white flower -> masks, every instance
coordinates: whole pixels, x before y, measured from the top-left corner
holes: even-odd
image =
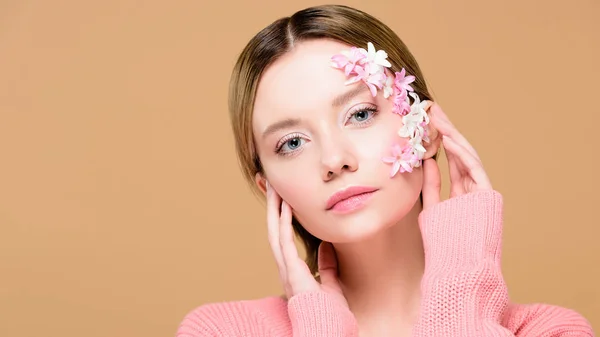
[[[367,57],[368,61],[374,64],[378,65],[382,67],[391,67],[391,65],[389,61],[387,61],[387,56],[388,56],[386,52],[382,50],[376,51],[375,47],[374,46],[371,42],[368,42],[368,46]]]
[[[386,79],[383,90],[383,94],[386,99],[392,95],[394,90],[393,86],[394,82],[394,78],[391,76],[387,76]]]
[[[425,101],[421,102],[419,96],[415,93],[410,91],[409,95],[413,98],[414,102],[411,106],[411,113],[422,115],[427,123],[429,123],[429,118],[426,113],[425,109],[427,105],[427,101]]]
[[[413,148],[420,160],[422,156],[426,151],[426,150],[422,144],[422,139],[420,135],[418,135],[409,140],[409,142]]]
[[[417,124],[412,121],[411,122],[410,115],[406,115],[404,116],[403,117],[403,125],[398,132],[398,136],[405,138],[411,137],[415,134],[415,130],[417,126]]]

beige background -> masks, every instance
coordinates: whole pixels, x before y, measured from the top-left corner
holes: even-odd
[[[235,58],[252,35],[275,19],[319,2],[313,1],[210,1],[50,1],[0,0],[0,336],[172,336],[184,315],[198,305],[214,301],[256,298],[281,292],[267,242],[263,208],[244,184],[236,163],[226,109],[226,88]],[[477,149],[496,188],[505,195],[505,232],[503,270],[512,298],[519,302],[545,302],[573,308],[585,315],[596,329],[600,328],[600,258],[598,218],[599,171],[597,126],[600,120],[598,104],[600,44],[599,2],[595,1],[370,1],[343,2],[367,11],[391,25],[417,57],[438,101]]]

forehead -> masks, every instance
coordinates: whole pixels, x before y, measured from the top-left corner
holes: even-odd
[[[286,111],[290,112],[312,110],[316,108],[325,107],[324,104],[330,105],[332,97],[348,89],[343,83],[348,79],[342,70],[331,67],[331,57],[350,47],[340,42],[324,39],[318,39],[297,43],[292,50],[284,55],[269,67],[264,73],[259,83],[255,101],[255,119],[263,119],[265,113],[271,114],[277,111]]]

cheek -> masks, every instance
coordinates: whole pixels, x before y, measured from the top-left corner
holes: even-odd
[[[306,183],[306,177],[301,179],[297,178],[295,179],[287,174],[285,170],[279,170],[282,174],[269,175],[269,181],[274,188],[281,197],[284,200],[296,211],[301,211],[309,206],[306,202],[312,198],[306,198],[305,195],[314,195],[314,190],[310,185]]]
[[[367,130],[364,134],[355,144],[362,158],[383,163],[387,166],[381,159],[392,155],[392,145],[396,144],[403,145],[408,142],[408,138],[403,138],[398,135],[398,132],[402,126],[402,118],[398,115],[388,112],[382,112],[377,121],[371,126]]]
[[[387,145],[391,146],[393,143],[404,142],[408,141],[408,139],[400,137],[397,132],[403,127],[402,116],[395,114],[391,112],[383,112],[380,118],[381,129],[380,131],[382,135],[385,140]]]

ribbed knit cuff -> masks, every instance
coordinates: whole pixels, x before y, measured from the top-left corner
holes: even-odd
[[[443,273],[449,270],[462,270],[469,269],[484,262],[500,263],[503,216],[503,199],[501,194],[494,190],[487,190],[468,193],[463,195],[445,200],[423,211],[419,216],[419,221],[424,243],[426,263],[426,269],[429,274]]]
[[[351,311],[346,307],[338,303],[329,295],[323,292],[306,292],[295,295],[288,300],[288,312],[292,325],[294,337],[354,337],[358,336],[358,328],[356,320]]]

